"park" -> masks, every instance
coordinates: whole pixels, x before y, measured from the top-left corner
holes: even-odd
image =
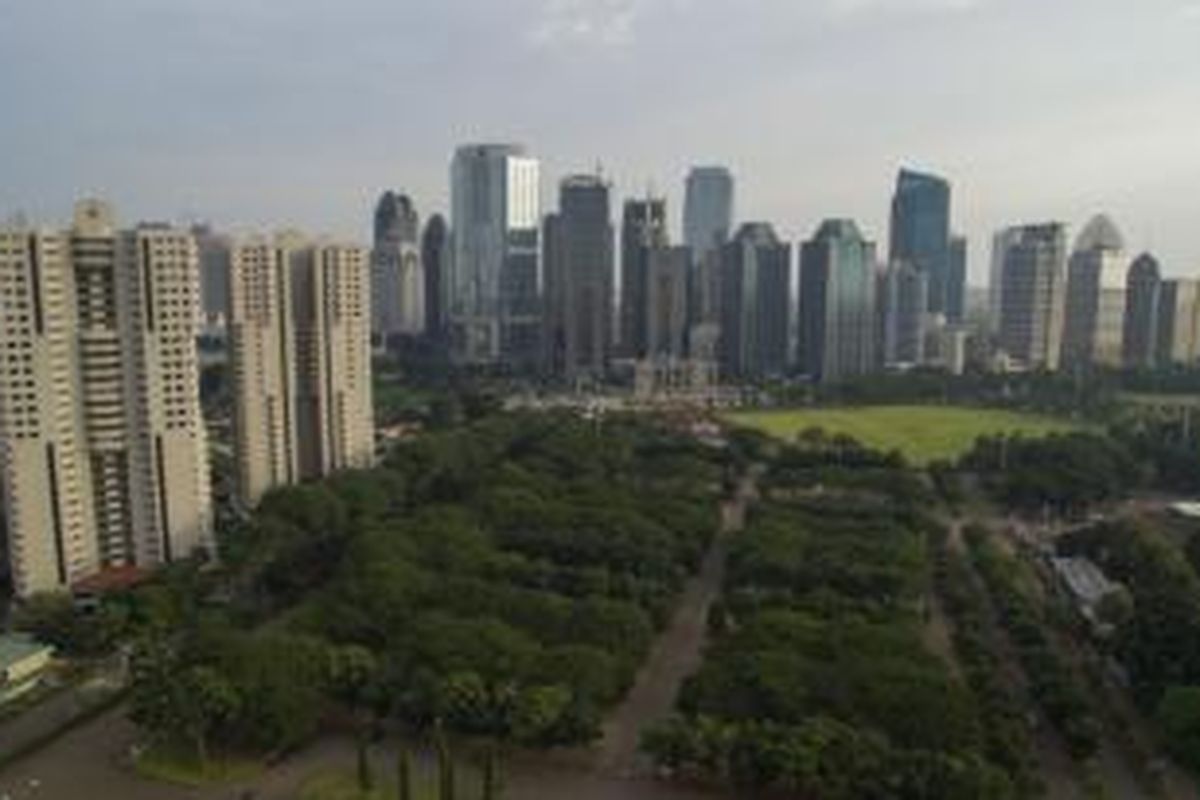
[[[1017,435],[1034,438],[1077,430],[1081,427],[1067,420],[1044,415],[981,407],[920,405],[877,406],[751,411],[729,414],[729,420],[734,424],[753,428],[785,440],[794,440],[798,434],[811,429],[820,429],[830,436],[845,435],[870,448],[884,452],[898,451],[913,465],[926,465],[939,460],[955,460],[969,451],[980,436]]]

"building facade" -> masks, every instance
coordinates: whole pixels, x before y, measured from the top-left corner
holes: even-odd
[[[687,247],[654,247],[648,250],[645,307],[646,335],[644,357],[655,359],[684,359],[687,355],[688,309],[688,296],[691,253]]]
[[[883,366],[887,368],[913,367],[925,364],[928,314],[928,275],[905,262],[897,262],[888,266],[880,275],[877,302],[880,321],[879,354]]]
[[[747,223],[742,225],[733,240],[723,247],[721,253],[721,285],[720,336],[717,349],[722,377],[733,381],[783,375],[788,371],[792,358],[790,325],[791,291],[791,247],[779,239],[769,223]]]
[[[1065,282],[1066,237],[1065,226],[1058,222],[1013,228],[997,237],[997,243],[1005,249],[997,255],[1001,271],[999,346],[1018,368],[1054,371],[1059,367],[1063,332]]]
[[[962,281],[953,272],[950,222],[951,204],[951,186],[944,178],[903,168],[899,174],[892,202],[889,262],[906,262],[928,275],[929,313],[950,315],[951,310],[957,310],[960,315],[964,304],[965,280],[965,261]]]
[[[964,236],[952,236],[950,241],[948,283],[946,300],[945,315],[947,322],[952,325],[962,324],[966,320],[967,310],[968,276],[968,242]]]
[[[1123,363],[1127,368],[1145,369],[1154,368],[1157,351],[1157,330],[1162,279],[1160,266],[1155,258],[1149,254],[1142,254],[1131,263],[1126,280],[1126,302],[1123,339]]]
[[[16,228],[0,231],[0,328],[6,359],[0,374],[0,453],[12,573],[17,595],[68,590],[83,579],[119,568],[152,568],[212,547],[210,482],[206,432],[200,412],[196,342],[200,316],[199,250],[191,233],[155,224],[120,230],[108,205],[91,200],[78,203],[70,231],[54,232]]]
[[[1155,364],[1160,367],[1175,365],[1189,366],[1194,364],[1200,356],[1200,281],[1179,279],[1162,281],[1158,309]]]
[[[449,312],[455,355],[462,361],[473,364],[525,367],[536,363],[540,350],[541,311],[539,162],[517,144],[484,144],[459,147],[453,160],[451,190],[453,256],[450,263]]]
[[[649,197],[626,201],[623,209],[621,234],[620,351],[624,357],[636,359],[645,357],[648,347],[648,304],[650,257],[652,251],[667,247],[669,243],[665,199]]]
[[[543,337],[548,372],[573,383],[582,378],[602,379],[608,371],[613,338],[614,296],[614,233],[611,214],[611,188],[599,176],[581,175],[566,178],[560,185],[558,214],[547,215],[543,236],[545,276],[546,330]]]
[[[434,342],[441,343],[445,341],[447,330],[447,310],[449,306],[450,266],[449,230],[444,217],[435,213],[425,224],[421,239],[421,259],[425,282],[425,321],[426,333]]]
[[[239,501],[250,508],[273,488],[331,474],[342,469],[370,467],[375,459],[370,346],[370,295],[367,273],[368,253],[361,247],[310,242],[297,233],[244,241],[234,245],[231,280],[231,354],[234,378],[236,453]]]
[[[373,336],[384,348],[397,338],[423,336],[426,326],[426,282],[419,244],[419,217],[411,200],[404,195],[387,190],[378,202],[374,219],[374,243],[371,255],[371,315]]]
[[[865,239],[854,221],[842,219],[823,222],[813,239],[802,245],[800,273],[800,333],[799,350],[801,370],[815,380],[826,382],[867,374],[874,369],[876,266],[875,244]]]
[[[1107,216],[1099,215],[1088,224],[1078,238],[1068,266],[1061,362],[1063,369],[1082,369],[1093,366],[1119,367],[1122,363],[1126,296],[1127,260],[1124,254],[1124,241],[1119,231]]]
[[[698,259],[708,252],[717,250],[727,242],[732,232],[734,212],[734,180],[732,174],[727,168],[719,166],[693,167],[687,176],[683,220],[684,243]]]

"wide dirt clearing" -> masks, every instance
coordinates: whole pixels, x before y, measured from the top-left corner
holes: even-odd
[[[1067,420],[997,409],[938,406],[878,406],[870,407],[811,409],[731,413],[726,418],[736,424],[758,429],[782,439],[793,440],[798,433],[811,428],[822,428],[828,435],[845,434],[872,448],[884,451],[899,450],[912,463],[922,465],[941,459],[955,459],[969,451],[978,437],[1003,433],[1037,437],[1078,429]]]

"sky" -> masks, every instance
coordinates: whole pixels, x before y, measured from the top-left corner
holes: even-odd
[[[898,168],[908,165],[941,173],[954,183],[954,226],[970,237],[972,282],[984,282],[992,233],[1007,224],[1060,219],[1078,231],[1094,212],[1110,212],[1134,251],[1153,250],[1171,275],[1200,275],[1200,0],[336,0],[0,0],[0,220],[21,212],[36,223],[63,224],[77,196],[107,196],[124,219],[206,220],[232,231],[292,227],[366,241],[374,199],[387,187],[409,192],[423,213],[446,209],[449,160],[456,145],[473,141],[521,141],[543,162],[543,210],[553,210],[559,178],[601,165],[620,195],[665,192],[678,229],[685,173],[691,164],[726,163],[737,176],[737,218],[771,221],[786,239],[805,239],[825,217],[854,217],[885,250],[889,198]]]

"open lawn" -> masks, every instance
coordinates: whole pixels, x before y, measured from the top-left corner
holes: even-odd
[[[885,451],[898,450],[912,463],[924,464],[941,459],[954,459],[969,451],[978,436],[1006,433],[1036,437],[1077,429],[1071,422],[1059,419],[996,409],[936,406],[881,406],[871,407],[815,409],[731,413],[726,419],[736,424],[758,429],[780,438],[790,440],[805,429],[820,428],[830,435],[845,434],[872,448]]]

